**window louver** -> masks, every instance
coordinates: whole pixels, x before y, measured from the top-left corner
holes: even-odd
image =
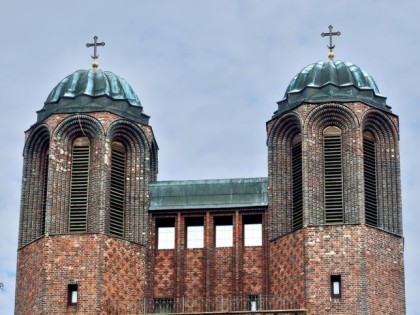
[[[376,175],[375,147],[375,143],[369,139],[363,138],[364,160],[364,177],[365,199],[365,222],[370,225],[377,226],[378,224],[377,202]]]
[[[325,223],[343,223],[343,205],[342,182],[342,168],[341,135],[324,135],[324,178],[325,200]]]
[[[44,158],[43,169],[43,179],[42,202],[42,213],[41,230],[41,234],[45,234],[45,228],[46,212],[47,194],[48,174],[48,168],[49,156],[47,153]]]
[[[87,223],[88,190],[89,174],[89,161],[90,151],[89,140],[86,138],[79,138],[75,140],[73,148],[72,165],[71,195],[70,206],[70,217],[69,228],[70,232],[86,232]]]
[[[124,232],[124,202],[125,180],[125,156],[124,147],[118,143],[114,143],[112,147],[111,168],[110,207],[110,233],[118,236],[122,237]]]
[[[292,186],[293,191],[292,200],[293,205],[292,208],[293,213],[292,218],[293,230],[297,229],[302,228],[303,224],[303,215],[302,192],[302,143],[298,142],[292,146]]]

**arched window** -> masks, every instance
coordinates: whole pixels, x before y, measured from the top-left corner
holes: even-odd
[[[47,195],[48,175],[49,158],[48,149],[47,149],[43,157],[43,168],[42,189],[42,209],[41,230],[41,235],[45,234],[45,229],[46,213]]]
[[[85,232],[87,227],[88,194],[89,176],[90,148],[90,140],[86,137],[80,137],[75,139],[73,143],[72,158],[71,190],[70,203],[69,228],[69,232]]]
[[[302,192],[302,138],[301,134],[297,134],[292,140],[292,226],[293,230],[297,229],[302,228],[303,224],[303,215]]]
[[[363,135],[363,145],[364,167],[364,179],[365,201],[365,223],[374,226],[378,226],[377,194],[376,174],[375,143],[375,139],[372,133],[365,131]]]
[[[110,233],[118,236],[122,237],[124,233],[124,206],[125,184],[125,174],[126,152],[124,145],[119,142],[112,142],[111,167],[111,174],[110,197]]]
[[[324,139],[324,187],[325,209],[325,223],[343,223],[343,196],[342,163],[341,129],[331,126],[325,129],[323,133]]]

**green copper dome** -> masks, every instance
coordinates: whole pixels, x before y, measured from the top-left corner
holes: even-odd
[[[382,96],[374,80],[369,74],[350,62],[336,61],[332,59],[328,61],[321,61],[307,66],[293,78],[288,87],[282,100],[278,102],[278,108],[273,117],[294,108],[302,103],[315,103],[332,102],[336,101],[341,102],[362,102],[372,106],[386,111],[390,111],[390,106],[386,105],[386,97]]]
[[[89,70],[79,70],[63,79],[50,93],[43,108],[38,113],[38,122],[55,113],[80,113],[106,111],[114,113],[123,117],[135,120],[144,123],[148,123],[149,116],[145,115],[139,99],[129,84],[123,78],[108,71],[103,71],[99,69],[91,69]]]

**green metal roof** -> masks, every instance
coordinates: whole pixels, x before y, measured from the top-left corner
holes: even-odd
[[[386,97],[382,96],[374,80],[368,73],[352,63],[330,59],[329,61],[321,61],[309,65],[303,69],[293,78],[288,87],[282,100],[278,102],[278,110],[274,113],[274,117],[295,107],[303,103],[313,103],[332,102],[336,101],[341,102],[354,102],[359,101],[375,107],[389,112],[391,107],[386,104]]]
[[[143,109],[138,97],[131,87],[123,78],[108,71],[103,71],[99,69],[92,69],[88,70],[80,70],[76,71],[59,82],[55,88],[50,93],[43,108],[38,113],[38,122],[55,113],[76,113],[106,111],[147,124],[149,117],[143,113]]]
[[[263,206],[268,206],[268,199],[267,194],[268,182],[268,178],[246,178],[244,179],[226,179],[204,180],[170,181],[162,181],[150,183],[151,197],[150,211],[164,210],[210,209],[254,207]]]

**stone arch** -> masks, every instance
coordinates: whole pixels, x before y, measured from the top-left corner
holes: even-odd
[[[360,222],[361,215],[360,211],[361,203],[359,184],[362,178],[359,170],[362,168],[361,151],[356,149],[361,146],[360,133],[360,124],[358,119],[354,112],[348,107],[342,104],[330,103],[317,105],[308,115],[304,123],[304,134],[307,138],[303,148],[304,154],[303,158],[304,162],[304,181],[308,183],[318,183],[315,185],[309,185],[305,196],[306,200],[311,200],[312,206],[309,214],[309,224],[319,225],[325,223],[324,173],[324,159],[323,155],[324,137],[323,133],[326,128],[332,126],[339,128],[341,130],[343,197],[343,223],[356,223]]]
[[[137,125],[129,121],[121,119],[113,122],[109,127],[107,131],[107,140],[110,146],[115,141],[122,143],[126,150],[125,179],[124,219],[124,238],[137,243],[144,243],[146,239],[148,227],[148,213],[147,209],[148,203],[148,185],[152,176],[150,167],[151,151],[146,136],[141,128]],[[109,232],[109,213],[105,213],[106,225],[105,231]],[[109,202],[110,179],[107,182],[107,199]]]
[[[103,162],[103,157],[105,154],[105,135],[103,127],[99,120],[88,115],[80,114],[76,114],[66,118],[58,124],[54,131],[51,145],[52,183],[58,193],[51,201],[54,212],[54,219],[51,223],[51,234],[60,234],[69,232],[70,187],[71,183],[72,155],[73,142],[76,138],[83,137],[88,137],[90,144],[90,164],[88,193],[87,220],[87,227],[86,232],[91,233],[103,232],[103,216],[105,204],[105,200],[102,192],[103,181],[106,174],[106,166]]]
[[[277,118],[268,136],[269,183],[269,196],[270,200],[269,205],[269,229],[270,239],[274,239],[292,231],[292,141],[295,136],[303,131],[300,116],[296,113],[292,112]]]
[[[363,132],[369,132],[373,135],[375,144],[375,154],[377,193],[378,227],[397,234],[402,234],[402,226],[400,182],[399,148],[398,143],[398,130],[391,119],[385,114],[375,109],[370,109],[364,115],[362,119],[362,124]]]
[[[23,152],[24,163],[22,188],[20,224],[19,246],[22,246],[34,240],[43,235],[45,231],[46,215],[46,206],[48,186],[49,150],[50,150],[51,132],[48,125],[42,124],[35,127],[31,132],[26,140]]]

